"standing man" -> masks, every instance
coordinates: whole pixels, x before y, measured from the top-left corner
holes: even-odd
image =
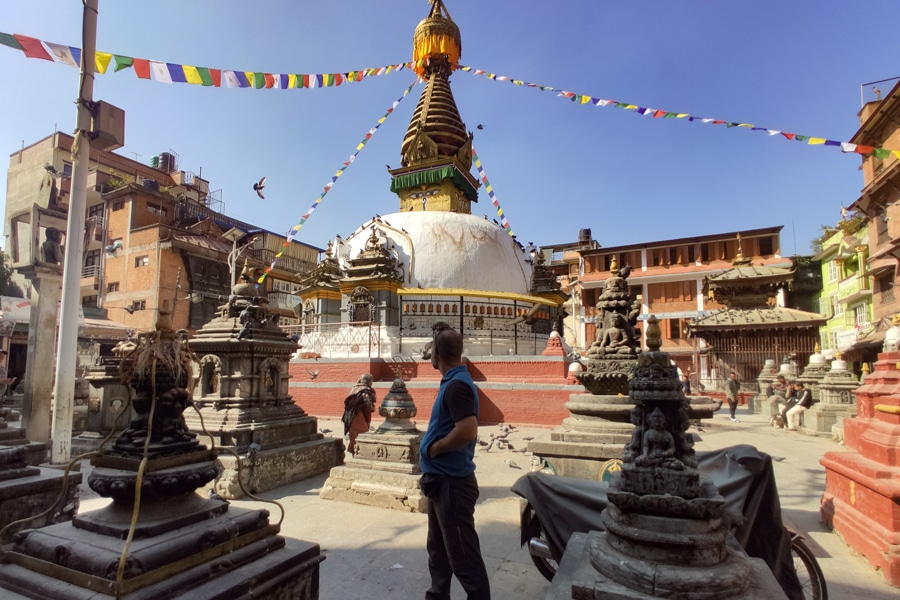
[[[487,572],[481,555],[479,540],[474,523],[474,512],[479,490],[475,474],[474,456],[479,410],[478,392],[466,367],[462,362],[463,338],[445,323],[435,323],[431,356],[432,366],[441,372],[442,378],[427,429],[420,443],[421,488],[428,501],[428,522],[427,547],[431,586],[426,593],[426,600],[450,600],[451,579],[454,574],[465,590],[469,600],[490,600],[490,590]]]
[[[735,413],[738,403],[740,385],[738,381],[736,372],[731,371],[729,378],[725,383],[725,394],[729,406],[731,421],[734,422],[741,422],[736,417]]]

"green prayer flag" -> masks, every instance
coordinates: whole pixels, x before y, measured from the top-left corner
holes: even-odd
[[[198,74],[201,78],[203,86],[213,86],[214,82],[210,73],[209,69],[205,67],[197,67]]]
[[[0,33],[0,44],[2,44],[18,50],[24,51],[24,49],[15,38],[13,35],[5,33]]]
[[[254,72],[254,88],[259,89],[265,87],[265,77],[264,73]]]
[[[891,155],[891,151],[883,148],[875,148],[873,151],[873,156],[876,158],[883,159],[887,158]]]
[[[794,139],[797,141],[805,141],[809,139],[809,136],[801,135],[796,135]]]
[[[125,56],[118,55],[114,55],[115,67],[114,72],[133,66],[133,58]]]

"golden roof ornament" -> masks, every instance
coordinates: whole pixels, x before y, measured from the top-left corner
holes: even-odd
[[[814,346],[814,353],[818,354],[821,350],[821,347],[818,341],[817,341]]]
[[[610,265],[610,272],[615,273],[617,273],[619,269],[618,264],[617,258],[614,254],[611,258]]]
[[[420,77],[427,80],[430,75],[430,70],[426,68],[432,59],[443,59],[450,64],[450,70],[456,70],[461,54],[461,37],[459,28],[453,21],[442,0],[431,0],[432,7],[427,18],[421,21],[416,28],[414,35],[413,61],[415,62],[413,69]]]
[[[733,261],[733,266],[740,266],[749,265],[753,259],[745,258],[742,252],[741,234],[737,233],[736,237],[737,243],[737,252],[735,257]]]

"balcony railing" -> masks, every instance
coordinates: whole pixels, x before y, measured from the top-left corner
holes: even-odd
[[[82,268],[81,278],[96,278],[100,276],[101,269],[100,265],[87,265]]]

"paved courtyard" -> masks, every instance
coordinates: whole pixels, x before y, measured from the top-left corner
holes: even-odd
[[[321,600],[345,600],[383,598],[422,598],[429,581],[425,548],[427,518],[422,515],[319,499],[318,494],[328,474],[324,474],[261,495],[279,501],[286,510],[282,531],[283,535],[319,543],[326,558],[321,565],[320,594]],[[842,451],[843,447],[826,438],[816,438],[770,428],[762,416],[749,414],[742,407],[738,412],[741,423],[731,423],[725,410],[702,424],[702,431],[695,431],[697,450],[708,450],[741,443],[752,444],[777,458],[775,468],[785,522],[807,533],[807,540],[826,575],[830,600],[892,600],[900,596],[900,591],[883,583],[879,575],[819,521],[818,508],[826,477],[818,459],[827,451]],[[549,585],[533,566],[526,551],[519,546],[519,498],[508,490],[514,481],[530,468],[530,454],[507,450],[477,451],[476,456],[481,495],[475,515],[495,600],[542,599]],[[516,450],[527,447],[527,438],[549,439],[550,429],[519,426],[507,437]],[[82,512],[101,506],[107,501],[96,497],[85,485]],[[340,432],[341,423],[335,419],[319,420],[319,428]],[[500,430],[495,426],[481,426],[480,435],[486,439]],[[454,599],[466,597],[462,589],[454,582]],[[239,501],[234,505],[260,508],[259,503]],[[267,504],[276,521],[278,508]],[[522,468],[508,466],[509,459]]]

